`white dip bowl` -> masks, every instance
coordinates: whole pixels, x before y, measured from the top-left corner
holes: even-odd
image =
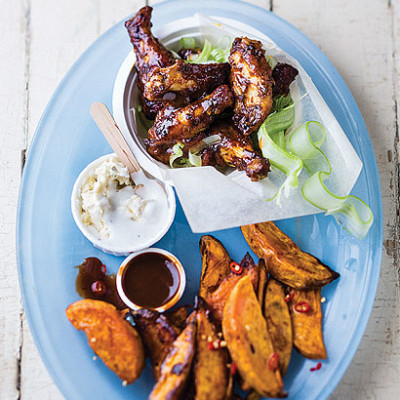
[[[107,253],[119,256],[126,255],[150,247],[158,241],[166,234],[172,223],[175,217],[176,205],[175,195],[171,186],[163,182],[151,180],[152,185],[151,190],[156,189],[154,192],[154,199],[148,201],[144,208],[143,217],[134,222],[128,215],[119,215],[118,221],[118,235],[112,233],[108,236],[101,233],[91,224],[85,224],[82,219],[83,215],[82,210],[82,188],[90,178],[94,176],[96,170],[103,162],[116,158],[116,154],[112,153],[101,157],[90,163],[80,174],[75,182],[72,192],[71,199],[71,210],[75,223],[87,239],[96,247]],[[139,172],[133,178],[135,184],[141,184],[140,177],[143,172]],[[162,209],[154,209],[155,205],[158,201],[162,201]],[[126,217],[126,223],[123,221]]]

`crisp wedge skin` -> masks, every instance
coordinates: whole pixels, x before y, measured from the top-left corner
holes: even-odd
[[[196,391],[195,400],[224,400],[227,392],[229,370],[227,367],[229,356],[226,348],[218,348],[210,350],[210,344],[219,340],[217,326],[211,321],[210,314],[204,306],[200,306],[197,315],[196,360],[194,368],[194,379]]]
[[[193,359],[195,354],[196,336],[196,330],[197,322],[194,314],[189,319],[186,327],[172,345],[167,355],[162,364],[160,377],[154,387],[149,397],[149,400],[179,400],[184,394],[185,387],[189,376]]]
[[[293,343],[295,347],[304,357],[312,359],[327,359],[327,354],[323,339],[322,324],[321,297],[321,289],[304,291],[293,290],[293,298],[290,302],[289,308],[292,322],[293,332]],[[310,306],[309,312],[303,313],[296,311],[296,305],[301,302],[307,302]]]
[[[93,350],[111,370],[117,374],[119,378],[125,381],[129,384],[133,382],[140,376],[145,364],[145,359],[144,350],[141,339],[134,327],[127,322],[113,305],[99,300],[84,299],[76,302],[67,307],[66,312],[67,317],[75,328],[85,332],[90,346]]]
[[[285,301],[285,292],[283,287],[279,282],[272,278],[270,278],[267,285],[264,303],[264,315],[267,322],[268,330],[272,340],[275,352],[279,354],[279,366],[282,377],[285,375],[290,361],[293,344],[293,337],[291,317],[289,311],[288,305]]]
[[[229,275],[224,278],[219,284],[215,291],[210,294],[205,300],[212,310],[214,316],[217,321],[221,322],[222,320],[224,308],[226,302],[231,292],[238,282],[243,276],[249,276],[254,287],[256,289],[258,286],[259,273],[258,268],[249,254],[247,253],[240,263],[240,265],[242,268],[242,273],[238,275],[230,271]]]
[[[160,371],[161,365],[169,351],[170,348],[180,333],[179,329],[172,325],[164,315],[152,310],[142,309],[143,310],[133,311],[131,313],[137,328],[143,340],[146,350],[146,352],[149,356],[152,364],[154,376],[156,380],[160,377]]]
[[[281,398],[287,396],[283,391],[283,382],[280,373],[279,368],[273,369],[269,368],[269,361],[274,352],[273,344],[269,335],[266,322],[262,314],[260,305],[257,299],[250,277],[244,276],[237,284],[232,291],[225,305],[222,323],[223,333],[233,362],[236,363],[238,370],[244,381],[248,384],[258,393],[266,397],[276,397]]]
[[[272,222],[265,222],[241,227],[242,232],[247,242],[258,257],[263,258],[267,266],[268,272],[277,280],[295,289],[304,290],[312,289],[322,287],[341,276],[313,256],[300,250],[299,247]]]
[[[199,245],[202,258],[202,270],[200,284],[199,295],[204,298],[207,298],[211,293],[215,291],[223,279],[230,275],[230,266],[231,259],[228,253],[220,241],[211,235],[206,235],[201,237]]]

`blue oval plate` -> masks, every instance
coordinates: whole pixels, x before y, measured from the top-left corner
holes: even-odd
[[[94,361],[84,333],[75,331],[65,316],[65,308],[79,298],[75,291],[76,266],[87,256],[97,256],[106,264],[109,270],[115,272],[122,259],[102,253],[91,245],[75,226],[70,210],[70,196],[73,184],[80,171],[92,160],[111,151],[89,115],[89,106],[96,101],[102,101],[110,107],[114,80],[119,67],[131,47],[122,21],[98,39],[82,56],[69,72],[52,98],[40,122],[29,152],[20,192],[17,233],[19,275],[25,310],[36,344],[47,367],[56,383],[66,398],[75,400],[104,399],[146,399],[153,384],[151,369],[147,366],[140,379],[129,387],[122,387],[121,381],[98,360]],[[282,48],[298,59],[311,77],[343,128],[364,164],[364,168],[353,192],[368,202],[374,212],[375,222],[365,240],[359,242],[337,226],[331,217],[320,215],[282,221],[278,225],[304,250],[312,253],[341,274],[341,278],[323,289],[323,294],[327,300],[323,305],[324,320],[323,327],[328,359],[323,361],[321,370],[311,373],[310,368],[317,362],[304,359],[294,351],[288,373],[284,380],[291,399],[326,399],[344,374],[362,338],[374,300],[379,277],[382,246],[382,210],[379,181],[376,164],[368,133],[356,104],[344,82],[330,62],[314,44],[295,28],[272,13],[246,3],[226,0],[218,1],[184,1],[174,0],[154,6],[153,22],[156,26],[199,12],[240,20],[267,34]],[[192,234],[179,204],[175,221],[168,233],[157,245],[176,254],[186,267],[188,285],[181,303],[191,303],[198,287],[201,265],[198,243],[200,235]],[[239,260],[249,249],[238,228],[213,233],[226,247],[233,259]]]

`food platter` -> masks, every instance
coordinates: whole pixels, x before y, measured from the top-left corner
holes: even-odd
[[[146,368],[141,378],[131,386],[123,387],[119,379],[98,360],[93,360],[93,353],[87,345],[85,335],[76,333],[65,316],[65,307],[79,298],[74,289],[77,265],[87,256],[99,257],[111,272],[115,272],[123,258],[104,254],[81,235],[69,210],[69,201],[74,181],[85,166],[99,156],[111,152],[109,147],[98,131],[88,112],[90,105],[96,101],[102,101],[110,107],[114,81],[120,66],[131,48],[122,21],[96,41],[77,62],[60,85],[49,104],[38,127],[28,157],[20,194],[17,237],[19,274],[25,309],[36,344],[53,378],[67,399],[113,398],[117,399],[146,398],[153,381],[150,368]],[[312,253],[341,274],[341,279],[323,289],[323,294],[327,300],[323,307],[325,340],[329,356],[320,371],[311,374],[309,370],[315,363],[294,354],[285,382],[291,398],[323,399],[329,396],[345,372],[359,344],[371,310],[379,278],[382,243],[382,210],[378,174],[371,144],[364,123],[353,98],[340,76],[322,52],[296,29],[273,14],[248,4],[234,1],[203,1],[201,12],[218,17],[223,16],[246,23],[267,34],[282,48],[300,61],[335,115],[363,163],[364,167],[353,192],[366,200],[374,213],[375,222],[366,238],[361,241],[351,237],[337,226],[333,218],[320,215],[280,221],[278,226],[304,250]],[[198,286],[201,263],[198,245],[200,235],[191,232],[179,203],[175,220],[168,233],[156,246],[173,252],[186,268],[187,287],[180,304],[191,303]],[[189,17],[199,10],[196,2],[177,0],[159,4],[154,8],[153,23],[161,26],[180,18]],[[233,259],[240,260],[245,253],[250,250],[238,228],[213,233],[224,244]]]

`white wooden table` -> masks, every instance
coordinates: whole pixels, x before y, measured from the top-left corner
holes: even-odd
[[[101,34],[115,23],[145,4],[145,0],[19,0],[0,0],[0,267],[0,399],[55,400],[63,398],[46,371],[33,343],[21,303],[18,285],[15,252],[15,226],[17,197],[24,158],[36,126],[47,102],[63,76],[82,52]],[[250,2],[271,10],[297,27],[315,42],[336,66],[352,92],[363,115],[372,140],[380,174],[384,212],[384,246],[381,279],[370,321],[358,351],[350,367],[331,398],[341,400],[377,399],[400,400],[399,214],[399,194],[400,176],[398,146],[399,137],[400,55],[400,0],[253,0]]]

